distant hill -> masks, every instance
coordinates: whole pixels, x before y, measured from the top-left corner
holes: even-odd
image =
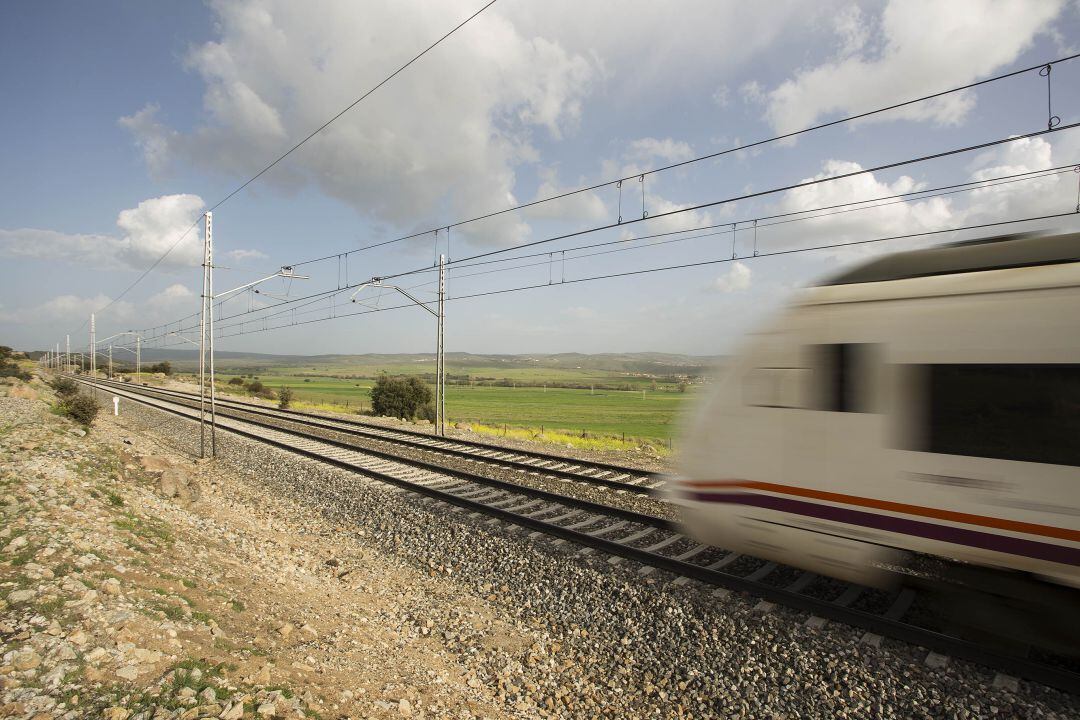
[[[721,361],[721,356],[699,356],[652,352],[629,353],[481,354],[455,352],[446,354],[448,371],[463,368],[531,368],[592,370],[612,372],[666,375],[673,374],[695,375]],[[338,369],[375,370],[381,367],[434,363],[434,353],[396,354],[373,354],[287,355],[219,351],[214,358],[219,371],[240,370],[250,371],[271,367],[281,368]],[[143,363],[151,363],[169,359],[181,371],[190,371],[197,365],[198,355],[194,349],[148,349],[142,351]]]

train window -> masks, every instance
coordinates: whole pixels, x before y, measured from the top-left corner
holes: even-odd
[[[938,364],[926,366],[927,414],[922,424],[926,436],[921,448],[927,452],[1074,466],[1080,466],[1080,371],[1077,364]]]
[[[876,345],[860,343],[845,343],[813,346],[815,353],[815,384],[817,392],[816,409],[829,411],[863,413],[872,411],[873,404],[872,393],[873,382],[872,364]]]
[[[744,404],[748,406],[783,408],[804,408],[803,390],[810,369],[794,367],[759,367],[749,371],[744,378],[742,389]]]

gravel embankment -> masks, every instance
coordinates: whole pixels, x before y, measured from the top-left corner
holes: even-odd
[[[312,436],[347,442],[359,449],[368,448],[393,454],[404,459],[433,463],[451,469],[455,469],[575,498],[636,511],[667,519],[676,519],[675,510],[670,504],[646,495],[619,491],[600,485],[590,484],[586,481],[572,481],[542,474],[542,470],[526,473],[491,462],[478,462],[385,441],[358,437],[345,431],[334,431],[275,420],[282,427],[297,429]],[[238,413],[238,417],[250,416],[253,420],[265,422],[267,418],[250,414]]]
[[[498,606],[545,639],[541,644],[515,653],[505,667],[477,678],[479,682],[498,689],[498,699],[527,716],[647,718],[693,717],[889,718],[981,717],[1060,718],[1080,716],[1080,699],[1023,681],[1016,692],[992,686],[993,672],[958,660],[933,670],[923,663],[926,651],[886,639],[879,648],[860,642],[861,630],[833,623],[817,629],[806,626],[807,615],[782,608],[761,612],[754,597],[719,594],[658,572],[642,577],[633,563],[618,562],[481,517],[475,517],[350,474],[221,432],[218,437],[219,463],[248,478],[254,489],[296,502],[295,513],[319,513],[349,537],[361,537],[374,549],[456,582]],[[123,404],[121,424],[153,435],[170,446],[189,452],[197,449],[198,435],[191,422],[128,402]],[[451,622],[447,609],[435,604],[429,609],[433,636],[453,652],[468,653],[473,640],[462,641],[442,624]]]

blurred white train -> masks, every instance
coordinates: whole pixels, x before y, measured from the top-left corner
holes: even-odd
[[[1080,233],[1043,236],[1013,235],[895,254],[877,259],[800,292],[788,310],[768,328],[752,336],[702,402],[686,436],[676,477],[667,484],[666,497],[680,505],[686,530],[701,541],[846,580],[880,586],[892,583],[913,558],[938,558],[967,582],[973,569],[1014,597],[1036,588],[1068,603],[1080,602],[1080,528]],[[1079,604],[1072,606],[1071,623],[1080,627]]]

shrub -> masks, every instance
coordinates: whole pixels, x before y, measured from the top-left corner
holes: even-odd
[[[67,378],[59,378],[52,383],[53,390],[62,398],[68,398],[78,395],[79,391],[79,385],[74,381]]]
[[[149,366],[145,368],[145,372],[152,373],[161,373],[166,375],[170,375],[174,372],[170,362],[166,361],[163,361]]]
[[[287,386],[282,386],[278,392],[278,408],[285,409],[289,407],[293,399],[293,391]]]
[[[247,389],[253,394],[259,395],[265,388],[265,387],[261,382],[257,381],[253,381],[247,385]]]
[[[89,427],[95,419],[99,411],[99,405],[93,398],[88,395],[77,394],[64,400],[61,404],[61,410],[66,415],[84,426]]]
[[[379,376],[371,392],[372,409],[375,414],[410,419],[414,419],[422,407],[431,404],[433,399],[433,392],[420,378],[413,376],[407,378],[390,376],[384,373]],[[431,420],[435,416],[432,407]]]
[[[0,346],[0,377],[14,377],[24,381],[29,381],[32,375],[20,368],[17,362],[13,361],[14,351],[9,346]]]
[[[228,385],[234,385],[241,386],[245,383],[241,377],[233,377],[228,381]]]

